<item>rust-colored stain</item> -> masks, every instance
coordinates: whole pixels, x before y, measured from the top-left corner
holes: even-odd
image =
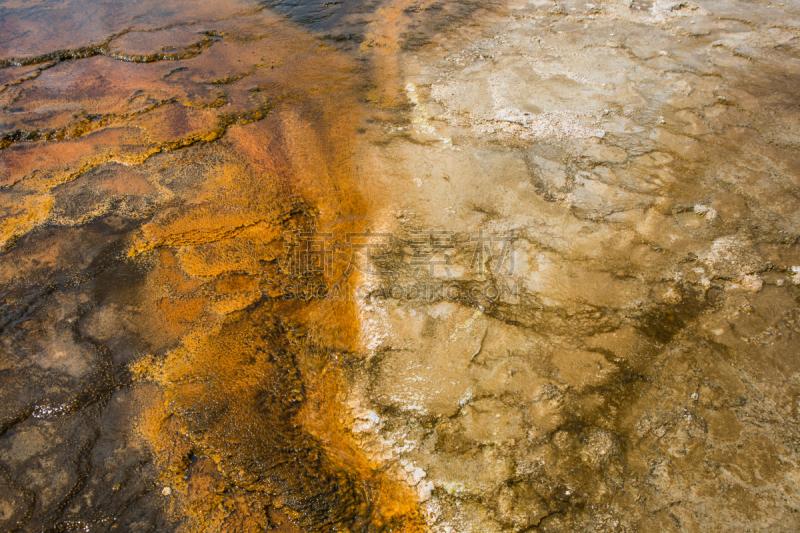
[[[419,531],[423,528],[414,493],[374,468],[350,438],[338,400],[340,366],[357,347],[359,326],[352,301],[285,299],[288,283],[298,280],[285,260],[290,232],[313,231],[342,235],[367,228],[371,217],[356,170],[365,118],[359,65],[343,53],[269,12],[225,5],[219,19],[142,31],[124,30],[68,57],[22,47],[8,68],[30,72],[29,80],[5,85],[1,96],[16,111],[3,117],[8,134],[2,140],[3,195],[0,246],[8,249],[41,224],[80,225],[118,210],[143,224],[126,239],[126,253],[147,271],[135,295],[143,307],[140,328],[152,345],[170,347],[133,363],[134,379],[157,384],[157,392],[149,408],[139,415],[139,429],[163,468],[161,479],[175,515],[186,531],[256,531],[273,526],[278,531]],[[347,272],[346,257],[333,257],[330,268],[310,279],[330,283],[359,283],[355,273]]]

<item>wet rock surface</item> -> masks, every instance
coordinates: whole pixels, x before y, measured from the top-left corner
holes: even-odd
[[[798,483],[800,220],[798,213],[798,47],[800,10],[767,2],[536,2],[525,3],[337,2],[314,4],[53,2],[4,4],[0,13],[0,246],[0,528],[4,531],[435,531],[795,531],[800,529]],[[383,238],[373,254],[363,242]],[[299,248],[312,235],[319,248]]]
[[[409,107],[405,122],[385,129],[385,143],[372,149],[369,158],[390,199],[380,230],[408,236],[397,243],[386,265],[413,264],[415,233],[451,232],[437,247],[439,264],[429,272],[387,267],[362,307],[365,335],[373,347],[352,377],[352,424],[377,462],[417,488],[431,531],[792,531],[797,529],[797,308],[797,150],[795,129],[798,14],[790,5],[726,2],[654,4],[541,2],[516,5],[476,27],[462,27],[402,56]],[[475,241],[480,232],[513,240],[513,266],[502,253],[501,243]],[[406,463],[425,474],[410,478]],[[500,290],[487,295],[486,283]]]
[[[416,527],[418,510],[401,485],[368,467],[331,418],[336,382],[335,360],[349,350],[354,323],[347,305],[278,304],[293,273],[283,262],[288,235],[301,231],[345,230],[368,215],[352,182],[353,138],[361,119],[359,65],[325,41],[257,4],[228,4],[218,7],[100,4],[86,17],[81,3],[8,7],[3,14],[4,33],[18,36],[4,51],[2,140],[3,200],[2,420],[3,530],[18,531],[264,531],[342,531]],[[52,34],[41,32],[48,15],[58,19]],[[340,270],[324,274],[333,280],[348,276]]]

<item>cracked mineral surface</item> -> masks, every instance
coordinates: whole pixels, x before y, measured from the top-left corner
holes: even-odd
[[[800,531],[800,7],[795,1],[673,0],[461,0],[223,1],[9,0],[0,6],[0,531],[408,533]]]

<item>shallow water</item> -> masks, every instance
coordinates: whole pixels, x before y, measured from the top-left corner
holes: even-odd
[[[2,291],[0,373],[0,529],[12,531],[540,531],[792,531],[798,530],[798,287],[800,280],[798,53],[800,14],[792,4],[721,2],[344,2],[7,2],[0,5],[0,217]]]

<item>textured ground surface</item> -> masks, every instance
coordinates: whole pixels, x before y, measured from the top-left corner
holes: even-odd
[[[440,227],[454,231],[451,274],[459,288],[484,279],[512,288],[495,301],[482,301],[465,290],[439,293],[428,302],[413,293],[379,291],[364,305],[362,324],[375,348],[353,376],[352,410],[365,446],[402,475],[418,467],[427,474],[417,486],[433,531],[797,531],[798,295],[798,97],[796,89],[799,12],[772,4],[721,2],[632,4],[543,3],[523,5],[480,27],[463,28],[405,57],[409,124],[387,131],[387,144],[370,150],[369,160],[393,200],[381,219],[385,232]],[[479,230],[497,236],[516,230],[514,269],[475,266],[474,246],[465,241]],[[426,280],[399,266],[377,286],[449,283],[443,264]],[[409,263],[408,243],[395,249],[396,264]]]
[[[229,2],[0,2],[0,479],[0,531],[387,531],[454,533],[609,531],[800,531],[800,305],[800,11],[793,2],[662,1],[443,3],[402,1],[256,4]],[[327,252],[301,255],[309,234]]]

